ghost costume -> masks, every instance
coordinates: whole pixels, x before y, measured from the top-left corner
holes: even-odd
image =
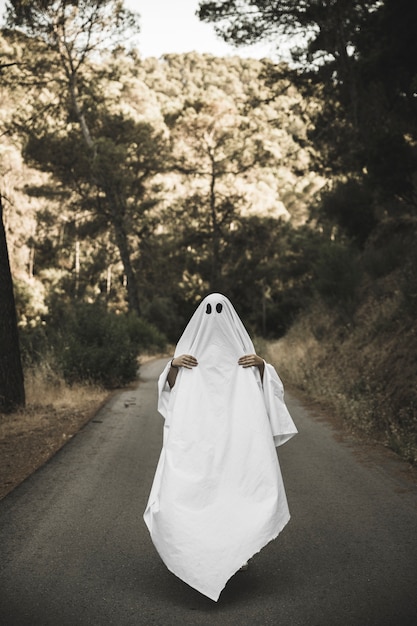
[[[244,368],[237,363],[242,355],[255,353],[253,343],[230,301],[222,294],[212,294],[201,302],[184,331],[175,349],[175,358],[185,353],[195,356],[199,364],[191,369],[180,367],[173,389],[167,383],[170,362],[160,376],[158,410],[165,419],[163,445],[144,517],[155,547],[169,570],[192,587],[216,602],[228,580],[245,562],[279,534],[290,518],[283,482],[275,448],[289,439],[298,432],[284,403],[282,384],[274,368],[266,363],[262,382],[258,367]]]

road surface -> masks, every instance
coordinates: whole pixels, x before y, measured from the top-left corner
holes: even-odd
[[[409,626],[417,624],[417,489],[404,464],[388,453],[345,439],[334,427],[292,397],[286,400],[301,433],[281,448],[279,453],[292,519],[281,535],[251,561],[249,570],[232,577],[217,604],[203,596],[168,572],[155,552],[142,519],[160,449],[162,420],[156,412],[156,379],[164,364],[156,360],[143,366],[140,386],[117,395],[54,458],[0,502],[0,626],[187,626],[271,625],[276,626]]]

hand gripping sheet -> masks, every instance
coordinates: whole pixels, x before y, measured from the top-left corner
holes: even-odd
[[[255,353],[252,341],[229,300],[220,294],[212,294],[203,300],[191,319],[177,345],[175,355],[191,354],[197,358],[199,365],[191,370],[180,368],[174,388],[170,390],[166,381],[169,368],[168,363],[159,380],[159,410],[165,419],[164,442],[144,518],[157,551],[170,571],[194,588],[216,601],[228,580],[245,562],[279,534],[290,518],[287,501],[275,448],[298,432],[283,402],[282,384],[272,366],[266,365],[263,386],[257,368],[244,368],[236,364],[241,355]]]

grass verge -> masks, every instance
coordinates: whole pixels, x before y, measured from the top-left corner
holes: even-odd
[[[25,408],[10,414],[0,414],[0,499],[4,497],[52,456],[84,425],[88,422],[108,396],[109,392],[99,387],[90,385],[68,385],[46,364],[26,372],[25,383],[27,401]]]
[[[277,368],[284,381],[306,393],[310,398],[342,419],[349,430],[383,444],[393,450],[412,465],[417,465],[417,403],[416,372],[417,334],[413,320],[401,314],[401,301],[384,291],[382,297],[369,294],[350,322],[342,322],[337,313],[319,303],[300,318],[283,339],[268,345],[268,358]]]

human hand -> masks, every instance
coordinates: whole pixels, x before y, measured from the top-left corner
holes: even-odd
[[[193,356],[185,354],[174,358],[171,362],[171,366],[175,368],[184,367],[188,369],[192,369],[194,367],[198,365],[197,359]]]
[[[257,366],[258,367],[262,367],[264,363],[262,358],[255,354],[252,354],[248,355],[241,356],[237,363],[245,368]]]

